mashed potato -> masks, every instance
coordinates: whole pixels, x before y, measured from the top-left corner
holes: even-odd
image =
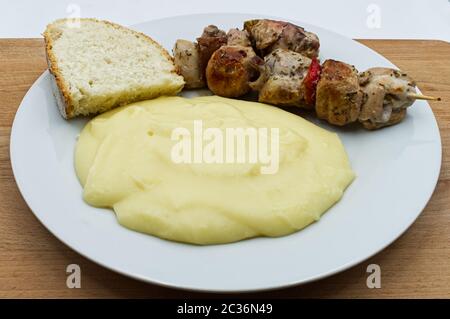
[[[75,157],[76,172],[84,189],[84,200],[91,205],[99,207],[111,207],[115,212],[119,223],[128,228],[170,240],[199,244],[227,243],[257,236],[282,236],[299,230],[319,219],[321,215],[342,197],[344,191],[354,178],[345,150],[337,135],[321,128],[297,116],[268,105],[213,96],[189,99],[178,97],[165,97],[137,103],[99,115],[87,124],[80,135],[76,148]],[[194,121],[201,121],[203,129],[214,128],[216,133],[225,132],[227,128],[262,128],[277,129],[278,148],[268,143],[272,151],[277,150],[277,160],[270,163],[261,161],[227,162],[198,160],[191,163],[174,161],[173,149],[181,139],[174,140],[173,131],[179,127],[194,134]],[[271,165],[277,169],[264,175],[262,168]],[[226,140],[216,145],[223,147],[226,154]],[[244,151],[252,150],[248,139]],[[264,142],[275,138],[266,135]]]

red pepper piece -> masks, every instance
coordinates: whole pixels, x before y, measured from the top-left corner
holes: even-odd
[[[321,66],[317,58],[313,58],[309,67],[308,72],[304,80],[305,90],[305,101],[308,105],[313,106],[315,105],[316,92],[316,88],[320,77],[321,70]]]

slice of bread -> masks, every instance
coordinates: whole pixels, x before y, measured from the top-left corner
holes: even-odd
[[[110,22],[93,19],[60,19],[47,26],[44,35],[48,65],[52,77],[54,92],[60,112],[64,118],[68,119],[80,115],[86,115],[100,113],[118,106],[163,95],[174,95],[181,91],[184,85],[183,77],[178,75],[172,58],[164,48],[148,36]]]

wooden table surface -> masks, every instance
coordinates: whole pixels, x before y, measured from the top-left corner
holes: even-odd
[[[46,67],[42,39],[0,39],[0,297],[132,297],[183,298],[194,297],[207,298],[221,295],[189,292],[142,283],[107,270],[81,256],[67,247],[47,231],[34,216],[22,198],[13,178],[9,155],[9,141],[11,127],[15,113],[25,93]],[[423,93],[441,97],[443,101],[430,103],[439,125],[442,139],[443,155],[442,167],[438,184],[435,192],[423,213],[407,232],[386,249],[372,258],[344,272],[317,282],[285,289],[259,293],[232,295],[224,295],[229,297],[339,297],[343,298],[360,297],[450,297],[450,43],[438,41],[361,40],[361,42],[382,54],[415,79]],[[366,285],[366,266],[373,263],[381,266],[381,289],[368,289]],[[66,267],[70,264],[79,264],[82,272],[80,289],[69,289],[66,285]]]

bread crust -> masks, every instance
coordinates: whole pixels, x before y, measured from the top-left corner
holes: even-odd
[[[106,20],[101,20],[93,18],[81,18],[79,19],[69,18],[59,19],[48,25],[43,35],[45,43],[46,56],[48,67],[51,77],[53,93],[56,99],[59,111],[66,120],[77,116],[74,112],[75,108],[75,104],[71,96],[68,84],[64,79],[59,66],[58,67],[57,59],[52,49],[56,40],[51,33],[52,28],[57,26],[58,24],[65,23],[72,21],[76,21],[81,23],[86,22],[91,22],[102,23],[116,29],[131,33],[140,37],[151,44],[157,47],[163,56],[172,63],[173,68],[170,72],[179,77],[179,73],[174,64],[174,59],[164,47],[150,37],[145,34]]]
[[[67,85],[65,82],[57,63],[57,60],[54,54],[52,49],[54,42],[52,36],[50,35],[49,28],[52,25],[48,25],[46,30],[43,34],[45,43],[46,57],[48,67],[51,77],[51,82],[52,90],[56,100],[58,108],[62,116],[66,119],[72,118],[73,108],[74,110],[73,102],[70,97],[70,93]]]

